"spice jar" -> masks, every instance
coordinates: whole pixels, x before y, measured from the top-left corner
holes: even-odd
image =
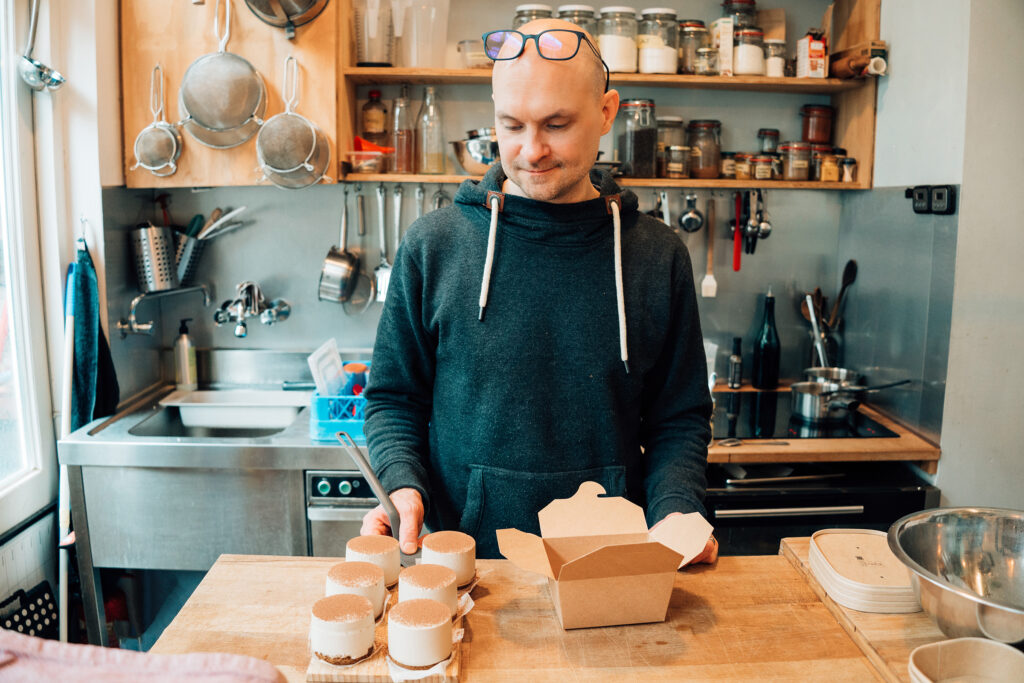
[[[784,176],[783,173],[783,168],[782,155],[777,152],[768,156],[771,158],[772,180],[782,180]]]
[[[699,49],[708,47],[710,43],[710,37],[707,29],[702,20],[682,20],[679,24],[679,72],[685,74],[696,74],[696,69]]]
[[[732,17],[734,29],[739,28],[756,25],[756,0],[726,0],[723,4],[723,17]]]
[[[571,4],[559,6],[557,12],[557,18],[567,21],[576,25],[588,32],[591,36],[596,37],[598,23],[595,11],[593,6],[578,4]]]
[[[820,180],[824,182],[835,182],[839,181],[839,167],[837,163],[837,157],[833,154],[825,154],[821,156],[820,165]]]
[[[685,130],[682,117],[674,116],[656,116],[657,128],[657,177],[666,177],[666,149],[670,146],[680,146],[685,145]]]
[[[841,174],[841,178],[842,182],[856,182],[857,174],[857,160],[852,157],[845,157],[842,159]]]
[[[735,75],[758,75],[763,76],[765,72],[765,63],[763,43],[763,32],[755,27],[736,30],[735,35],[735,43],[733,55],[733,71]]]
[[[783,158],[783,180],[790,181],[805,181],[809,179],[811,150],[809,143],[793,141],[781,144],[778,149]]]
[[[824,144],[831,144],[833,123],[835,109],[828,105],[807,104],[801,108],[802,124],[802,140],[806,142]]]
[[[831,145],[823,144],[810,144],[811,154],[811,162],[809,179],[819,181],[821,180],[821,162],[823,155],[832,153],[832,149]]]
[[[772,180],[772,159],[768,156],[754,156],[750,161],[752,178],[756,180]]]
[[[720,154],[720,176],[723,178],[727,178],[731,179],[735,178],[735,153],[722,151]]]
[[[785,76],[786,47],[785,40],[779,39],[764,39],[765,55],[765,76],[780,78]]]
[[[694,72],[696,75],[715,76],[719,74],[718,61],[719,54],[717,48],[712,47],[698,48],[695,64],[695,68]]]
[[[757,135],[760,141],[760,151],[767,154],[775,153],[778,145],[780,134],[778,129],[771,129],[763,128],[758,130]]]
[[[687,144],[690,148],[690,168],[691,178],[710,179],[719,177],[720,171],[720,142],[721,122],[717,120],[692,120],[687,127]]]
[[[665,177],[673,179],[689,178],[689,158],[690,148],[682,145],[671,145],[666,148],[666,173]]]
[[[640,73],[676,74],[678,70],[678,25],[675,11],[669,8],[651,8],[642,10],[642,19],[639,24],[637,42]]]
[[[649,99],[631,99],[622,101],[616,120],[619,159],[622,163],[621,169],[624,177],[655,178],[656,166],[657,136],[654,101]]]
[[[735,180],[748,180],[752,177],[750,160],[752,155],[740,152],[735,154],[734,173]]]
[[[598,25],[598,44],[602,57],[611,72],[631,73],[637,71],[637,39],[638,25],[635,8],[623,6],[601,7]]]
[[[549,18],[553,17],[553,11],[551,6],[543,4],[524,4],[516,7],[512,27],[514,29],[518,29],[525,24],[536,19]]]

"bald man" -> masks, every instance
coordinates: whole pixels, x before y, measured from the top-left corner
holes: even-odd
[[[624,496],[644,507],[650,526],[670,515],[703,510],[711,404],[691,264],[686,248],[668,226],[638,211],[636,195],[617,186],[608,174],[593,169],[601,136],[609,132],[620,101],[617,91],[606,89],[606,69],[590,36],[569,22],[539,19],[518,30],[487,34],[487,53],[496,59],[492,83],[500,161],[479,181],[463,181],[452,206],[433,212],[412,224],[399,250],[377,334],[366,398],[366,431],[371,463],[401,515],[402,551],[412,553],[423,530],[460,530],[475,537],[479,558],[500,557],[494,530],[509,527],[539,534],[537,512],[553,499],[570,497],[585,480],[600,482],[609,495]],[[388,534],[387,517],[379,507],[364,518],[363,534]],[[698,561],[715,561],[717,545],[712,539]]]

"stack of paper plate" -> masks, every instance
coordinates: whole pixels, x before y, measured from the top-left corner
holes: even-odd
[[[827,529],[816,532],[811,538],[809,557],[810,570],[831,599],[839,604],[858,611],[877,613],[912,613],[921,609],[913,590],[908,569],[889,549],[886,534],[880,531],[859,529]]]

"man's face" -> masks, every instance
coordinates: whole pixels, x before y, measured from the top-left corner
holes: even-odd
[[[589,183],[589,172],[597,157],[600,137],[609,131],[618,105],[618,95],[614,90],[603,94],[603,80],[597,85],[592,64],[583,61],[594,58],[585,44],[575,58],[565,61],[544,60],[537,55],[533,41],[529,41],[520,59],[497,63],[495,67],[493,95],[501,162],[506,175],[528,198],[549,202],[572,202],[587,198],[580,193],[585,189],[592,192]],[[539,32],[542,28],[529,29],[529,25],[521,29],[525,33]]]

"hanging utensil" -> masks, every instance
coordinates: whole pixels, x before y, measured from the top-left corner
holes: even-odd
[[[245,0],[247,6],[261,21],[275,27],[284,29],[286,38],[292,40],[295,36],[295,29],[316,19],[327,5],[328,0]]]
[[[854,260],[849,260],[846,264],[843,271],[841,288],[832,309],[828,319],[829,328],[835,329],[838,319],[838,315],[843,298],[848,288],[855,282],[857,274],[857,262]]]
[[[437,210],[443,208],[451,203],[451,199],[440,184],[432,197],[433,210]]]
[[[391,265],[388,259],[386,232],[386,189],[382,182],[376,190],[378,211],[378,220],[381,262],[374,271],[376,286],[376,299],[380,302],[385,302],[391,273]]]
[[[690,233],[696,232],[700,230],[704,223],[704,215],[696,208],[697,196],[694,194],[689,194],[685,196],[685,212],[679,217],[679,225],[685,232]]]
[[[659,193],[658,203],[661,209],[661,218],[665,224],[670,226],[672,225],[668,197],[668,192],[662,189]]]
[[[709,228],[707,231],[707,256],[706,273],[701,284],[701,295],[705,298],[712,298],[716,297],[717,291],[717,283],[713,274],[714,252],[714,243],[715,237],[714,233],[715,219],[715,199],[709,198],[706,206],[707,220]]]
[[[745,228],[745,236],[746,240],[745,249],[746,253],[751,254],[755,253],[757,240],[760,224],[757,218],[757,195],[756,191],[750,191],[748,202],[748,210],[747,214],[748,218]]]
[[[830,364],[827,359],[817,320],[818,313],[811,295],[807,294],[805,299],[810,313],[810,321],[814,337],[814,344],[819,358],[820,366],[827,368]]]
[[[136,162],[129,170],[141,167],[158,177],[166,177],[174,174],[177,169],[176,163],[182,154],[183,141],[180,131],[164,119],[164,83],[162,66],[157,62],[151,73],[151,92],[150,109],[154,120],[137,135],[133,148]]]
[[[733,268],[734,272],[739,272],[741,268],[741,258],[743,231],[741,226],[742,216],[742,193],[737,191],[734,195],[734,201],[735,219],[733,231]]]
[[[759,222],[758,239],[767,239],[770,235],[772,231],[772,226],[767,217],[767,211],[763,192],[759,189],[758,192],[758,220]]]
[[[416,189],[414,194],[416,207],[416,219],[422,218],[424,214],[425,189],[423,185],[419,184]]]
[[[395,256],[397,256],[397,252],[401,241],[402,218],[402,207],[404,192],[403,187],[400,183],[395,185],[393,196],[393,232]]]
[[[365,215],[365,200],[362,192],[362,188],[360,184],[356,184],[356,202],[357,220],[358,236],[366,236]]]
[[[347,250],[348,236],[348,191],[347,186],[343,192],[343,203],[341,215],[340,236],[338,247],[331,247],[325,259],[322,267],[318,289],[318,298],[322,301],[343,303],[349,300],[356,286],[360,267],[359,257]]]
[[[39,9],[39,0],[32,0],[29,31],[25,49],[18,63],[18,72],[23,81],[31,88],[36,91],[48,90],[53,91],[59,89],[66,81],[65,77],[55,70],[43,64],[32,57],[35,40]]]

